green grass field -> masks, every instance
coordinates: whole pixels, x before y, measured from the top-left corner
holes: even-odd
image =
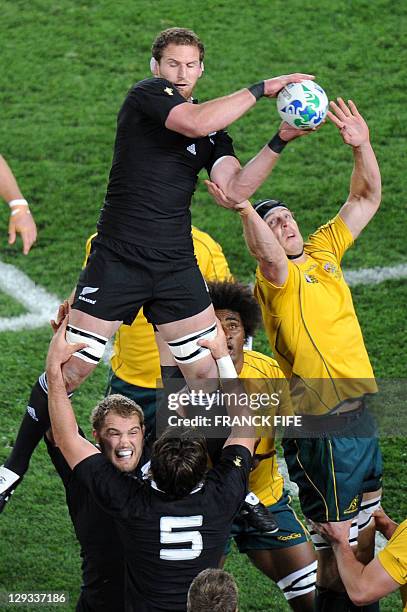
[[[175,24],[196,29],[206,44],[205,72],[196,92],[201,101],[222,95],[269,76],[299,71],[314,73],[331,98],[339,95],[355,100],[368,122],[383,176],[383,202],[381,210],[343,262],[346,269],[406,264],[405,145],[402,131],[406,117],[404,85],[407,79],[407,50],[400,35],[407,18],[407,5],[383,0],[339,0],[334,5],[326,0],[317,4],[276,0],[231,1],[165,0],[158,2],[101,0],[93,2],[78,0],[4,0],[1,10],[0,33],[2,44],[0,79],[0,152],[8,159],[31,206],[39,229],[39,242],[27,258],[6,243],[7,206],[0,208],[1,260],[14,265],[40,286],[63,299],[75,284],[83,258],[85,239],[93,232],[103,200],[112,153],[116,115],[129,86],[148,75],[149,49],[157,31]],[[65,505],[62,486],[42,446],[34,455],[30,471],[0,520],[0,591],[67,591],[70,597],[69,611],[74,609],[80,583],[79,551]],[[347,197],[353,155],[329,123],[320,132],[286,147],[275,172],[255,196],[283,198],[296,212],[304,235],[334,214]],[[354,288],[353,295],[376,374],[384,379],[404,377],[407,336],[405,322],[406,282],[396,280]],[[42,371],[51,329],[44,327],[33,331],[0,333],[0,463],[7,457],[32,384]],[[194,198],[193,222],[221,243],[235,275],[244,281],[252,281],[255,266],[244,245],[238,217],[215,206],[201,181]],[[241,612],[283,611],[288,609],[277,588],[255,570],[245,558],[234,553],[228,564],[241,585]],[[230,128],[240,160],[245,164],[271,137],[279,126],[274,101],[261,100],[254,109]],[[384,507],[398,522],[407,516],[406,479],[400,465],[405,462],[405,436],[394,422],[395,437],[383,440],[385,479]],[[105,391],[106,368],[102,365],[75,395],[75,408],[81,425],[87,425],[90,409]],[[0,317],[20,316],[25,309],[6,294],[0,294]],[[400,608],[397,593],[383,601],[382,611],[393,612]],[[269,352],[265,337],[260,335],[255,348]]]

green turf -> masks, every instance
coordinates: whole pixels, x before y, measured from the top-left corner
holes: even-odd
[[[330,97],[341,95],[353,98],[368,121],[383,176],[383,203],[380,212],[345,258],[344,267],[355,268],[406,263],[404,175],[405,171],[405,139],[401,136],[406,117],[404,85],[407,75],[407,50],[400,35],[407,16],[407,5],[383,0],[339,0],[333,4],[325,0],[316,5],[276,0],[232,1],[163,0],[158,3],[104,0],[85,2],[81,0],[7,0],[2,3],[0,25],[2,68],[0,72],[0,152],[8,159],[33,210],[39,229],[39,242],[28,258],[6,244],[7,208],[0,209],[0,227],[4,228],[0,260],[14,264],[38,284],[63,298],[76,283],[87,236],[93,232],[104,194],[112,153],[116,115],[125,94],[133,82],[148,75],[149,48],[154,35],[162,28],[177,25],[195,28],[207,46],[206,70],[196,93],[203,100],[230,92],[265,77],[297,71],[313,72]],[[72,601],[65,609],[73,610],[80,582],[78,549],[65,506],[62,488],[42,447],[33,457],[31,470],[0,521],[0,590],[68,590]],[[352,151],[343,144],[334,126],[327,124],[320,132],[287,146],[274,173],[255,197],[277,197],[285,200],[296,212],[304,235],[332,216],[346,199],[352,163]],[[405,319],[406,281],[391,281],[371,287],[358,287],[352,291],[376,374],[384,378],[402,378],[405,374],[406,336]],[[0,403],[0,462],[6,457],[31,386],[42,369],[50,333],[46,328],[32,331],[0,333],[0,364],[2,375]],[[251,281],[255,266],[245,248],[238,216],[215,207],[200,180],[194,199],[193,222],[222,243],[236,277]],[[240,160],[245,164],[274,133],[279,123],[273,101],[261,100],[250,113],[230,128]],[[283,599],[273,586],[236,553],[229,562],[241,585],[241,612],[286,610]],[[385,467],[385,507],[398,521],[407,517],[406,480],[400,467],[405,458],[405,438],[383,440]],[[106,372],[102,365],[76,395],[75,404],[81,424],[87,423],[89,410],[103,392]],[[25,309],[0,293],[0,317],[20,315]],[[382,610],[393,612],[399,608],[396,594],[382,603]],[[268,352],[267,343],[262,335],[256,347]]]

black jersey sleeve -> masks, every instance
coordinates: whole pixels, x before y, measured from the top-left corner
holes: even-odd
[[[227,503],[230,508],[231,516],[236,513],[248,490],[248,480],[252,462],[252,455],[246,447],[239,445],[228,445],[222,451],[220,461],[209,471],[207,479],[212,481],[215,485],[222,507]]]
[[[187,102],[172,84],[165,79],[159,78],[150,78],[137,83],[129,93],[129,100],[130,104],[135,105],[143,113],[164,125],[170,111],[176,106]]]
[[[47,449],[47,451],[53,464],[65,487],[71,478],[72,476],[72,471],[59,448],[57,447],[44,435],[44,439]],[[83,431],[79,428],[79,432],[82,437],[86,439],[86,436]]]
[[[213,145],[211,156],[208,162],[205,167],[207,171],[209,176],[213,166],[216,161],[222,157],[226,156],[230,156],[237,157],[234,150],[232,138],[229,135],[226,130],[221,130],[213,134],[209,134],[209,138]]]
[[[139,489],[144,486],[142,482],[136,478],[132,478],[121,472],[110,463],[102,453],[98,453],[88,457],[75,466],[73,473],[83,485],[87,487],[97,504],[104,510],[111,515],[117,518],[126,518],[134,511],[134,505],[136,501],[135,492]]]

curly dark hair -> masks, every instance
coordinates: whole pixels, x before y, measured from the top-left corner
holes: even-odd
[[[201,63],[203,61],[205,52],[204,45],[197,35],[191,30],[184,28],[172,27],[160,32],[153,43],[151,52],[155,60],[159,62],[162,56],[164,50],[168,45],[173,43],[177,45],[188,45],[197,47],[199,51],[199,58]]]
[[[261,324],[262,319],[260,308],[253,294],[251,287],[240,282],[228,281],[218,281],[214,282],[208,282],[208,287],[210,295],[215,311],[224,309],[233,311],[239,313],[244,327],[245,337],[254,336]]]
[[[193,429],[182,427],[168,427],[154,444],[151,459],[151,474],[158,487],[173,498],[178,499],[187,495],[202,481],[207,469],[207,449],[205,437],[198,435]]]

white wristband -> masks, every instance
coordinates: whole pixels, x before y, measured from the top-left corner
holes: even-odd
[[[220,358],[221,359],[216,359],[219,375],[220,379],[227,378],[238,378],[238,376],[234,365],[231,356],[227,355]]]
[[[14,199],[8,203],[10,207],[11,208],[15,206],[28,206],[28,202],[24,199]]]

